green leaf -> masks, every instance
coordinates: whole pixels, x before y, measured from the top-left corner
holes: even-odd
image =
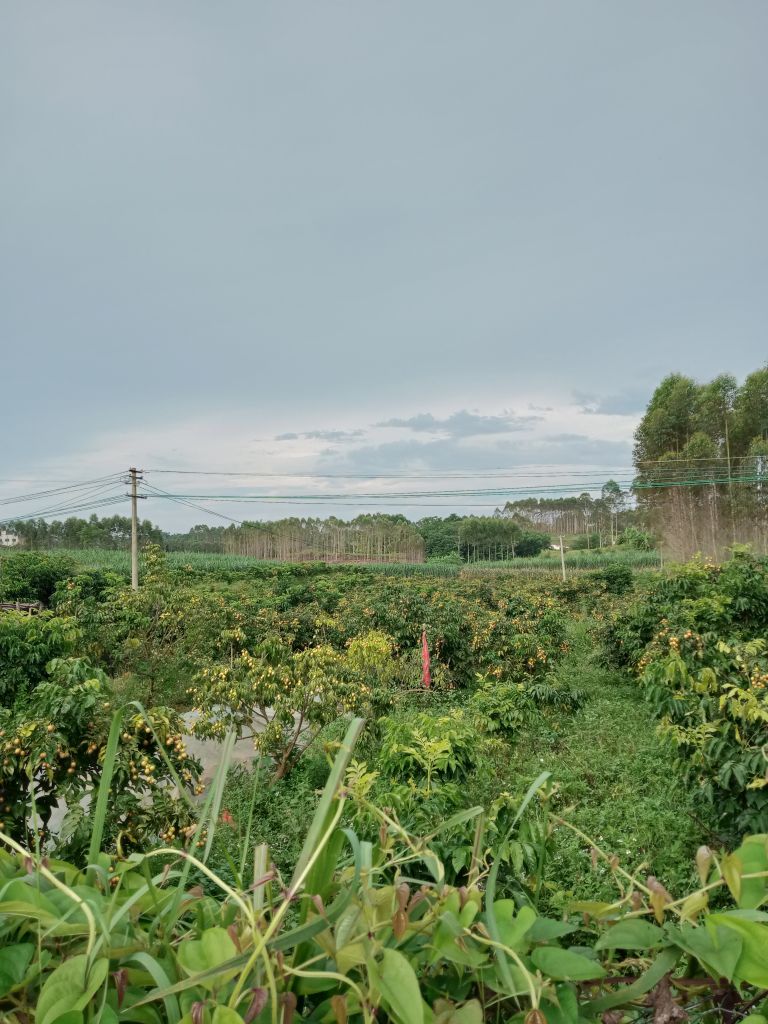
[[[534,950],[531,956],[534,965],[546,975],[555,980],[568,980],[581,981],[597,979],[603,977],[606,973],[600,964],[584,956],[556,947],[539,947]]]
[[[52,914],[55,918],[59,916],[55,904],[36,888],[20,878],[16,878],[7,883],[0,892],[0,912],[7,913],[15,913],[14,904],[26,904],[27,911],[32,907],[46,914]]]
[[[299,880],[311,858],[315,855],[322,836],[327,832],[335,810],[334,805],[355,745],[365,724],[362,718],[354,718],[351,722],[334,760],[332,768],[311,822],[300,854],[295,866],[290,886],[290,891],[296,891]]]
[[[97,1024],[118,1024],[119,1018],[114,1009],[110,1005],[105,1004],[97,1018],[96,1017]]]
[[[429,962],[436,963],[442,958],[468,967],[479,967],[486,962],[486,955],[462,941],[464,937],[464,929],[458,917],[450,911],[444,911],[439,918],[432,937],[433,951]]]
[[[615,912],[615,905],[607,903],[595,901],[576,901],[568,904],[568,911],[585,914],[598,920],[608,915],[609,916]]]
[[[768,988],[768,957],[765,952],[768,948],[768,926],[726,913],[709,915],[708,926],[722,925],[733,930],[741,936],[743,944],[741,954],[735,969],[734,980],[746,982],[759,988]]]
[[[768,872],[768,836],[762,835],[754,835],[746,838],[742,845],[731,855],[740,863],[742,875]],[[742,878],[738,903],[739,907],[745,909],[756,909],[768,897],[768,877],[754,878]]]
[[[574,989],[566,984],[558,984],[556,988],[557,1001],[548,1003],[544,1012],[547,1024],[577,1024],[579,1017],[578,1001]]]
[[[47,978],[40,992],[36,1010],[36,1024],[52,1024],[66,1013],[84,1009],[105,980],[110,962],[105,958],[101,958],[94,963],[89,972],[87,954],[81,954],[62,962]]]
[[[394,949],[384,948],[383,959],[380,969],[376,966],[376,984],[389,1009],[390,1016],[399,1024],[424,1024],[424,1010],[418,980],[412,966],[403,954]]]
[[[432,839],[442,832],[447,831],[456,826],[474,818],[483,813],[484,808],[481,806],[475,806],[461,810],[441,823],[438,828],[427,837],[427,841]]]
[[[133,954],[130,962],[135,962],[145,969],[151,976],[156,986],[162,990],[168,989],[171,983],[165,971],[155,958],[144,952],[140,951]],[[166,992],[162,995],[156,996],[163,999],[168,1024],[177,1024],[180,1017],[178,1002],[175,995]]]
[[[243,1024],[243,1018],[235,1011],[225,1006],[217,1006],[214,1010],[212,1020],[212,1024]]]
[[[492,910],[498,932],[497,941],[516,952],[527,947],[528,943],[522,941],[536,919],[536,912],[528,906],[521,907],[518,913],[515,902],[511,898],[493,901]],[[487,919],[491,916],[486,912]]]
[[[2,947],[0,967],[0,996],[6,995],[14,988],[23,982],[28,968],[35,951],[35,946],[30,943],[20,943]]]
[[[205,930],[199,940],[189,940],[182,943],[178,951],[178,959],[181,965],[191,976],[219,967],[236,956],[238,951],[231,937],[225,928],[214,927]],[[209,989],[233,976],[235,972],[229,971],[201,983]]]
[[[577,930],[577,926],[564,921],[557,921],[537,916],[527,934],[527,938],[531,941],[535,942],[548,941],[570,934]]]
[[[662,929],[651,923],[637,918],[630,918],[619,921],[611,927],[599,938],[594,947],[596,950],[609,949],[650,949],[659,946],[665,937]]]
[[[483,1013],[481,1003],[476,999],[472,999],[453,1011],[448,1019],[447,1024],[482,1024],[483,1020]]]
[[[732,980],[742,951],[743,942],[741,936],[736,932],[722,926],[712,925],[709,921],[706,928],[694,927],[689,924],[684,924],[676,929],[669,927],[667,933],[670,939],[683,950],[696,958],[712,977]]]
[[[106,746],[103,767],[99,783],[90,840],[88,856],[88,864],[94,864],[102,846],[102,841],[109,801],[113,774],[122,725],[123,710],[119,709],[113,716]]]
[[[722,875],[735,901],[740,905],[742,879],[741,881],[742,865],[740,858],[733,853],[722,858],[721,865],[721,869]]]

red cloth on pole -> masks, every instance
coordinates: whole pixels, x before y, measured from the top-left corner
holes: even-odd
[[[427,641],[426,630],[422,630],[422,680],[424,687],[428,689],[431,685],[430,662],[430,658],[429,649]]]

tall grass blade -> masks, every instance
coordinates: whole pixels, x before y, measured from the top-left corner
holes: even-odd
[[[88,853],[88,865],[94,865],[101,850],[103,839],[112,781],[122,725],[124,709],[118,709],[113,716],[107,741],[102,771],[100,779],[94,814]]]
[[[254,848],[254,854],[253,884],[266,876],[268,870],[269,860],[269,852],[267,843],[261,843]],[[254,889],[253,898],[254,908],[260,914],[264,907],[265,897],[264,885],[260,885]]]
[[[308,831],[292,877],[290,889],[293,892],[315,851],[319,841],[329,827],[333,814],[333,804],[343,780],[355,745],[365,724],[363,718],[354,718],[350,724],[335,759],[330,773]]]
[[[496,857],[489,873],[486,891],[486,918],[489,934],[495,943],[501,944],[502,940],[495,914],[494,904],[500,861]],[[505,836],[505,842],[510,839],[515,828],[528,806],[544,783],[551,777],[551,772],[545,771],[540,774],[530,786]],[[497,944],[495,951],[500,977],[511,993],[516,989],[511,973],[507,956]]]

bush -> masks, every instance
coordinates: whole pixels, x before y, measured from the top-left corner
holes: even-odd
[[[0,555],[0,600],[49,603],[58,585],[76,572],[76,563],[70,558],[63,555],[34,552],[16,552],[10,555]]]
[[[47,613],[36,615],[12,612],[0,612],[0,704],[9,707],[25,699],[45,676],[45,670],[49,661],[73,654],[81,636],[74,621],[69,618],[54,617]]]
[[[477,729],[471,718],[458,707],[445,715],[436,716],[427,712],[385,718],[380,723],[382,739],[376,766],[384,774],[391,778],[403,778],[414,777],[423,782],[427,793],[431,790],[433,783],[442,780],[463,781],[474,767],[478,746]]]
[[[605,591],[610,594],[625,594],[634,588],[634,575],[631,566],[624,563],[616,562],[589,575],[598,583],[602,585]]]
[[[577,535],[572,538],[569,546],[573,550],[597,550],[600,546],[600,538],[598,533]]]
[[[319,731],[340,717],[371,707],[372,689],[355,668],[373,661],[380,665],[382,655],[389,658],[386,642],[379,637],[364,649],[362,643],[354,644],[346,657],[327,645],[294,652],[276,639],[266,640],[252,652],[243,650],[232,664],[203,669],[190,692],[199,715],[190,728],[197,737],[222,739],[230,729],[239,737],[253,738],[255,749],[273,760],[275,778],[282,778],[292,770],[306,746]]]
[[[757,559],[742,551],[722,567],[696,562],[674,569],[669,576],[658,580],[632,609],[613,624],[611,635],[616,659],[634,668],[669,740],[676,746],[684,772],[706,800],[722,829],[733,838],[748,829],[768,830],[768,759],[764,742],[768,725],[768,659],[764,637],[768,623],[768,559]]]
[[[0,709],[0,741],[3,755],[0,773],[0,831],[30,842],[30,824],[35,818],[40,829],[34,841],[47,842],[77,858],[83,854],[90,831],[93,806],[87,806],[99,782],[106,758],[109,733],[114,717],[114,695],[105,674],[82,659],[57,658],[48,663],[47,674],[15,709]],[[125,713],[123,726],[116,743],[113,776],[114,791],[103,826],[105,842],[126,851],[187,827],[194,817],[182,791],[195,788],[201,766],[186,755],[178,715],[166,708],[155,708],[145,713]],[[60,829],[53,835],[48,829],[53,810],[60,801],[67,810]]]
[[[618,538],[617,543],[631,549],[639,551],[651,551],[654,547],[654,542],[653,537],[649,532],[637,527],[627,527]]]

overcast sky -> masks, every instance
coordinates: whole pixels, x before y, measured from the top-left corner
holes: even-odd
[[[510,470],[509,487],[539,479],[516,468],[535,463],[572,470],[574,481],[630,472],[632,429],[654,386],[670,370],[705,378],[726,370],[741,377],[767,360],[768,4],[763,0],[541,0],[387,0],[220,0],[22,0],[0,0],[0,375],[2,410],[1,496],[35,488],[34,480],[83,480],[127,466],[391,477],[385,479],[148,477],[158,486],[183,492],[404,490],[403,475]],[[142,509],[165,526],[184,526],[205,516],[156,501]],[[215,506],[238,518],[281,515],[296,508]]]

